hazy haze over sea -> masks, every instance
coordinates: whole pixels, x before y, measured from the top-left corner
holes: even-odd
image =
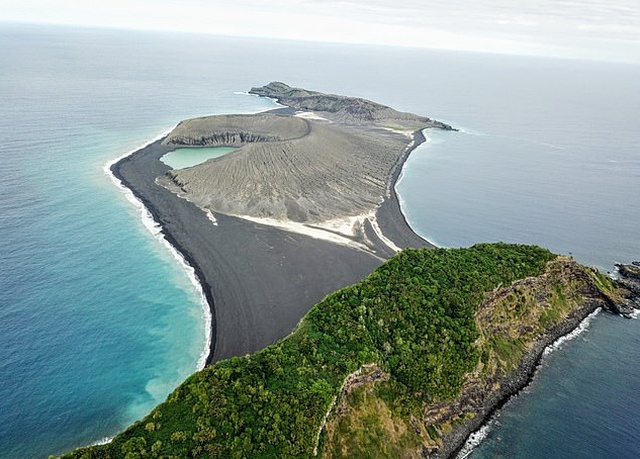
[[[610,271],[614,262],[640,259],[640,204],[637,191],[640,180],[640,138],[638,130],[640,99],[640,66],[378,47],[308,44],[271,40],[231,39],[170,34],[1,25],[0,36],[0,228],[0,459],[41,457],[109,437],[149,411],[195,368],[206,341],[200,295],[172,253],[142,225],[139,212],[103,172],[104,164],[165,131],[184,118],[207,114],[261,111],[273,107],[272,102],[239,93],[274,80],[326,92],[365,97],[405,111],[431,116],[463,129],[460,133],[436,133],[410,157],[398,188],[409,221],[419,233],[446,247],[498,240],[537,243]],[[545,457],[634,458],[640,456],[640,366],[640,326],[637,320],[621,320],[601,313],[584,333],[551,356],[533,385],[502,413],[473,457]]]

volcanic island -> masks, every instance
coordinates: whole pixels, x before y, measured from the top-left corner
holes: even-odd
[[[452,458],[475,430],[485,424],[495,410],[530,381],[546,349],[600,308],[629,318],[640,305],[640,262],[618,266],[618,280],[537,246],[498,243],[455,249],[436,248],[413,232],[402,214],[394,186],[411,151],[424,140],[427,130],[456,130],[445,123],[393,109],[365,99],[325,94],[275,82],[249,91],[253,94],[275,99],[283,108],[251,115],[223,115],[184,120],[171,133],[112,165],[112,173],[147,207],[168,240],[194,269],[212,312],[211,346],[206,367],[192,375],[149,414],[106,444],[76,450],[63,457],[76,459],[143,458]],[[161,160],[168,152],[182,148],[231,147],[234,151],[185,169],[172,169]]]
[[[286,108],[258,114],[210,116],[183,121],[166,137],[121,160],[112,167],[113,174],[140,199],[161,227],[168,241],[178,249],[195,270],[212,310],[212,339],[208,362],[257,351],[289,334],[307,311],[327,294],[361,280],[402,248],[430,246],[409,227],[400,209],[394,186],[409,153],[424,140],[423,129],[453,130],[448,124],[400,111],[363,99],[318,93],[275,82],[249,91],[253,94],[273,98]],[[233,152],[187,169],[172,170],[159,159],[170,151],[187,146],[192,148],[225,146],[236,148]]]

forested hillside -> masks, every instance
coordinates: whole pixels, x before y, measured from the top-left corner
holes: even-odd
[[[451,416],[432,425],[425,424],[427,407],[452,402],[460,395],[471,374],[489,372],[493,379],[514,368],[529,342],[565,316],[582,298],[565,292],[547,294],[543,312],[527,315],[523,308],[535,309],[535,295],[524,287],[509,297],[506,303],[495,295],[518,280],[541,275],[556,255],[535,246],[500,244],[482,244],[466,249],[404,250],[363,281],[331,294],[313,308],[289,337],[255,354],[219,362],[190,377],[149,415],[106,445],[78,450],[65,458],[180,458],[203,457],[238,458],[298,458],[315,456],[340,457],[370,449],[369,457],[410,457],[430,446],[437,448],[440,436],[450,428]],[[581,266],[582,274],[570,274],[582,283],[595,278],[603,290],[612,288],[605,278]],[[522,317],[535,322],[511,326]],[[502,306],[481,309],[489,300]],[[551,289],[563,288],[559,277],[554,285]],[[575,270],[563,267],[562,273]]]

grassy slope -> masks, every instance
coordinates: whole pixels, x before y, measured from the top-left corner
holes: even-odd
[[[533,330],[512,322],[522,315],[515,308],[528,308],[536,302],[515,302],[503,311],[507,331],[490,326],[498,315],[482,319],[488,300],[485,292],[501,292],[498,288],[530,276],[540,276],[555,255],[539,247],[502,244],[482,244],[466,249],[405,250],[360,283],[333,293],[313,308],[289,337],[253,355],[222,361],[190,377],[145,419],[133,425],[108,445],[77,450],[64,458],[223,457],[312,457],[327,410],[335,403],[320,439],[320,454],[325,457],[411,457],[424,447],[434,446],[450,427],[450,418],[425,428],[425,408],[456,399],[467,386],[471,375],[488,374],[493,376],[510,370],[517,362],[509,356],[524,349],[527,339],[507,333],[522,326],[534,336],[555,320],[562,320],[562,314],[548,313],[547,323],[536,322]],[[363,375],[346,378],[364,366]]]

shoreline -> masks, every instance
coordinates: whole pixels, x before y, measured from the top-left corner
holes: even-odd
[[[406,167],[411,153],[420,146],[424,144],[428,144],[432,142],[432,139],[424,132],[428,129],[422,129],[424,130],[417,131],[422,138],[422,140],[415,144],[412,150],[404,160],[396,178],[394,183],[393,188],[400,211],[405,221],[406,225],[413,229],[404,210],[405,202],[398,194],[397,186],[400,181],[403,180]],[[446,246],[438,244],[436,241],[427,236],[423,236],[419,234],[414,230],[419,237],[428,242],[429,245],[438,248],[447,248]],[[460,131],[462,130],[458,129],[456,130]]]
[[[545,357],[564,342],[573,338],[585,330],[601,306],[596,300],[584,305],[542,337],[523,358],[518,368],[500,382],[501,386],[498,391],[489,394],[480,414],[466,425],[457,426],[443,438],[444,448],[434,457],[464,459],[483,441],[496,414],[516,395],[531,384],[538,373]],[[193,270],[195,277],[201,285],[202,294],[206,299],[212,319],[209,329],[209,352],[206,358],[205,366],[224,358],[225,353],[240,355],[235,348],[226,345],[221,353],[216,346],[227,330],[217,328],[216,312],[229,305],[216,303],[216,290],[225,289],[227,285],[215,284],[198,262],[198,258],[189,242],[181,241],[180,236],[188,236],[182,227],[182,234],[170,225],[158,204],[162,202],[135,192],[136,184],[129,182],[123,169],[130,162],[142,159],[142,165],[153,165],[146,175],[147,181],[157,171],[158,163],[168,169],[158,158],[174,148],[161,145],[161,137],[153,140],[131,153],[109,163],[112,174],[139,202],[160,228],[160,233],[167,242]],[[387,194],[375,211],[376,219],[381,223],[382,233],[405,247],[417,242],[423,246],[436,247],[413,231],[404,214],[395,188],[402,175],[407,160],[415,149],[426,141],[426,135],[421,130],[413,132],[413,139],[402,152],[394,166],[388,184]],[[272,242],[281,237],[298,238],[294,248],[303,252],[306,244],[326,246],[327,242],[242,218],[216,213],[213,224],[210,216],[190,202],[170,192],[174,203],[181,202],[189,208],[189,212],[203,215],[208,222],[209,228],[217,230],[230,221],[235,222],[233,232],[226,231],[218,241],[231,242],[227,239],[237,237],[238,228],[253,234],[253,229],[270,234],[267,238]],[[253,273],[260,276],[266,265],[260,263],[261,257],[255,264]],[[339,249],[348,258],[354,256],[352,248],[340,245]],[[157,192],[163,194],[169,192],[152,180]],[[269,335],[273,341],[289,335],[292,328],[281,336]],[[320,265],[326,267],[332,264],[316,258]],[[243,256],[253,259],[253,253],[249,250]],[[288,284],[289,291],[297,290],[295,286]],[[368,236],[374,229],[365,227]],[[369,262],[381,264],[380,259]],[[286,272],[292,275],[291,267]],[[304,317],[305,311],[296,321]],[[275,248],[263,241],[271,249]],[[328,243],[335,248],[336,243]],[[316,304],[312,302],[307,309]],[[294,264],[299,270],[301,265]],[[217,260],[212,259],[214,266]],[[361,252],[360,256],[368,254]]]
[[[523,386],[514,393],[510,395],[488,415],[483,424],[470,434],[460,448],[451,454],[450,459],[466,459],[473,451],[473,450],[483,442],[491,429],[491,423],[495,418],[497,414],[509,404],[513,397],[516,397],[523,391],[533,383],[540,372],[546,358],[561,348],[567,342],[573,340],[588,330],[592,320],[602,312],[602,307],[598,307],[589,313],[580,321],[574,329],[565,334],[560,336],[554,341],[544,347],[528,379]]]
[[[142,223],[152,236],[159,238],[185,271],[201,297],[201,304],[205,321],[205,346],[196,364],[196,372],[215,362],[211,359],[215,351],[215,305],[212,295],[207,292],[211,287],[193,259],[166,230],[151,208],[154,205],[135,192],[130,183],[125,180],[119,172],[119,163],[155,144],[161,143],[177,125],[175,125],[156,136],[122,155],[108,161],[104,164],[103,171],[112,181],[117,188],[124,194],[126,199],[139,210]],[[412,139],[398,159],[390,178],[389,188],[383,201],[373,212],[375,218],[379,222],[381,207],[388,202],[386,212],[395,213],[400,216],[405,227],[409,229],[419,246],[438,247],[415,232],[409,223],[404,213],[397,193],[396,186],[403,173],[407,160],[417,147],[429,141],[424,133],[425,129],[412,132]],[[99,439],[94,445],[100,445],[110,443],[113,438],[108,438]],[[161,162],[159,158],[175,148],[167,148],[167,151],[158,157],[156,161]],[[268,111],[288,109],[285,105],[281,108],[273,109]],[[386,215],[387,220],[392,219],[391,215]],[[212,223],[217,226],[217,220]],[[212,216],[206,215],[210,220]]]
[[[503,382],[503,386],[498,393],[491,396],[484,408],[485,412],[477,421],[453,430],[445,441],[445,447],[437,457],[452,459],[464,459],[483,440],[492,419],[511,399],[532,383],[549,349],[567,340],[584,322],[589,321],[599,305],[595,304],[588,304],[562,324],[557,326],[538,342],[524,358],[521,366]],[[124,191],[130,193],[152,219],[159,233],[155,233],[145,224],[152,234],[161,236],[185,268],[193,271],[211,318],[209,329],[208,353],[201,368],[202,357],[198,363],[198,371],[220,359],[216,353],[216,343],[219,331],[216,327],[216,303],[214,297],[215,288],[209,281],[195,259],[163,223],[162,217],[155,209],[155,204],[136,193],[133,185],[123,177],[120,170],[123,162],[148,149],[154,150],[154,161],[169,169],[169,167],[160,162],[158,158],[174,148],[159,145],[166,133],[146,143],[142,147],[108,163],[112,177],[119,182]],[[407,160],[415,149],[426,141],[426,135],[420,130],[413,133],[413,139],[407,146],[394,166],[385,198],[375,211],[375,216],[380,224],[383,233],[397,242],[400,237],[403,248],[412,242],[418,247],[437,247],[413,231],[402,210],[395,187],[402,174]],[[244,225],[254,224],[292,236],[298,234],[238,218],[216,213],[216,225],[211,222],[209,215],[205,215],[209,225],[217,227],[220,219],[230,218],[242,221]],[[191,203],[171,193],[176,200]],[[375,230],[364,228],[368,236]],[[196,212],[204,214],[202,210],[194,206]],[[278,339],[289,335],[290,330]],[[477,440],[473,440],[474,435],[481,437]],[[328,242],[312,238],[316,242]],[[345,245],[339,248],[349,250]],[[392,252],[384,255],[393,256]],[[474,444],[468,446],[471,440]]]
[[[139,198],[114,172],[113,167],[119,162],[156,142],[160,141],[168,135],[175,127],[175,125],[150,140],[122,155],[105,163],[103,170],[119,190],[124,194],[126,199],[139,210],[142,223],[152,236],[159,239],[186,272],[189,279],[196,289],[200,297],[200,304],[204,319],[205,345],[196,363],[196,371],[200,371],[205,367],[211,351],[213,313],[213,309],[209,304],[201,281],[198,277],[194,266],[187,260],[182,252],[168,240],[161,224],[156,220],[144,201]]]
[[[157,144],[169,134],[175,126],[140,147],[114,160],[110,161],[104,166],[108,168],[110,177],[125,194],[130,202],[129,195],[135,201],[131,202],[140,208],[143,224],[154,237],[161,237],[178,262],[187,270],[187,275],[196,281],[195,285],[201,296],[202,305],[206,307],[205,311],[206,345],[197,362],[196,371],[203,369],[207,364],[214,350],[213,345],[213,336],[215,325],[215,310],[213,306],[213,300],[207,292],[207,283],[197,265],[185,250],[177,244],[171,234],[166,232],[153,209],[152,204],[136,192],[130,183],[120,174],[118,165],[143,150]],[[151,228],[145,221],[149,221],[144,217],[149,217],[156,228]]]
[[[218,336],[216,316],[217,308],[212,285],[189,248],[185,247],[182,241],[175,237],[155,203],[132,183],[122,171],[122,167],[132,160],[136,155],[152,150],[151,160],[156,163],[156,168],[171,169],[158,159],[175,148],[161,145],[161,141],[172,131],[168,130],[144,144],[140,147],[106,163],[105,171],[116,185],[140,211],[143,223],[153,236],[159,236],[188,274],[204,300],[206,326],[208,330],[207,344],[197,364],[197,371],[220,359],[216,354],[216,344]],[[380,229],[385,236],[402,248],[415,247],[436,247],[413,231],[401,209],[395,186],[407,159],[414,150],[426,140],[421,131],[415,131],[412,139],[398,160],[392,174],[387,195],[375,211],[375,216]],[[382,262],[379,258],[361,251],[361,254],[371,257],[371,271],[360,272],[357,279],[336,288],[337,289],[355,282],[366,276]],[[392,256],[394,252],[382,241],[380,252],[387,256]],[[368,236],[375,240],[379,240],[375,228],[365,229]],[[201,210],[187,201],[171,193],[175,200],[192,205],[195,211],[204,214]],[[242,220],[241,218],[216,214],[216,227],[221,217]],[[245,224],[261,225],[269,229],[269,226],[245,220]],[[290,231],[280,230],[286,235],[293,235]],[[214,226],[207,214],[209,225]],[[338,246],[340,250],[349,248],[343,246]],[[307,306],[308,310],[316,302]],[[153,226],[149,225],[149,220],[153,222]],[[322,241],[312,237],[313,241]],[[290,330],[280,338],[289,334]],[[333,289],[324,294],[330,294]]]
[[[414,244],[421,243],[423,247],[437,248],[438,246],[427,239],[419,235],[412,227],[402,209],[402,205],[396,187],[403,174],[406,163],[412,153],[421,145],[430,141],[424,132],[429,128],[425,128],[413,132],[411,142],[399,158],[393,168],[390,180],[389,188],[383,202],[376,210],[376,217],[381,230],[389,238],[389,231],[393,232],[394,224],[389,220],[389,216],[398,215],[402,220],[401,225],[410,229],[415,238],[412,237],[411,240],[404,241],[405,247],[409,247],[412,242]],[[391,215],[386,216],[387,220],[384,225],[380,223],[380,219],[379,213],[386,204],[385,210]],[[398,243],[392,236],[391,239]]]
[[[506,406],[513,397],[518,395],[532,383],[537,375],[545,357],[551,353],[563,343],[576,337],[585,330],[604,305],[592,300],[581,307],[559,324],[554,327],[537,342],[529,352],[524,355],[518,368],[500,381],[502,387],[496,392],[490,394],[483,407],[483,413],[469,422],[469,424],[456,426],[452,431],[443,438],[444,449],[433,457],[440,459],[464,459],[483,441],[490,428],[489,424],[498,412]],[[466,448],[474,435],[480,436],[475,443]]]
[[[219,360],[254,352],[289,335],[308,310],[325,296],[341,288],[360,281],[400,249],[411,247],[436,247],[411,228],[402,210],[395,187],[409,155],[427,139],[423,132],[428,126],[406,133],[406,143],[390,169],[381,201],[361,223],[361,234],[343,235],[331,228],[308,225],[308,232],[246,216],[221,213],[197,206],[194,202],[156,181],[173,169],[159,160],[167,152],[177,149],[180,145],[165,145],[163,141],[184,122],[128,153],[107,163],[105,167],[114,182],[141,211],[143,222],[154,236],[161,236],[201,293],[208,338],[206,347],[198,363],[198,370]],[[299,114],[293,106],[283,104],[275,97],[247,93],[259,97],[268,97],[277,107],[263,112],[291,116]],[[434,122],[433,128],[445,128],[442,123]],[[320,237],[316,230],[325,231],[325,237]]]

